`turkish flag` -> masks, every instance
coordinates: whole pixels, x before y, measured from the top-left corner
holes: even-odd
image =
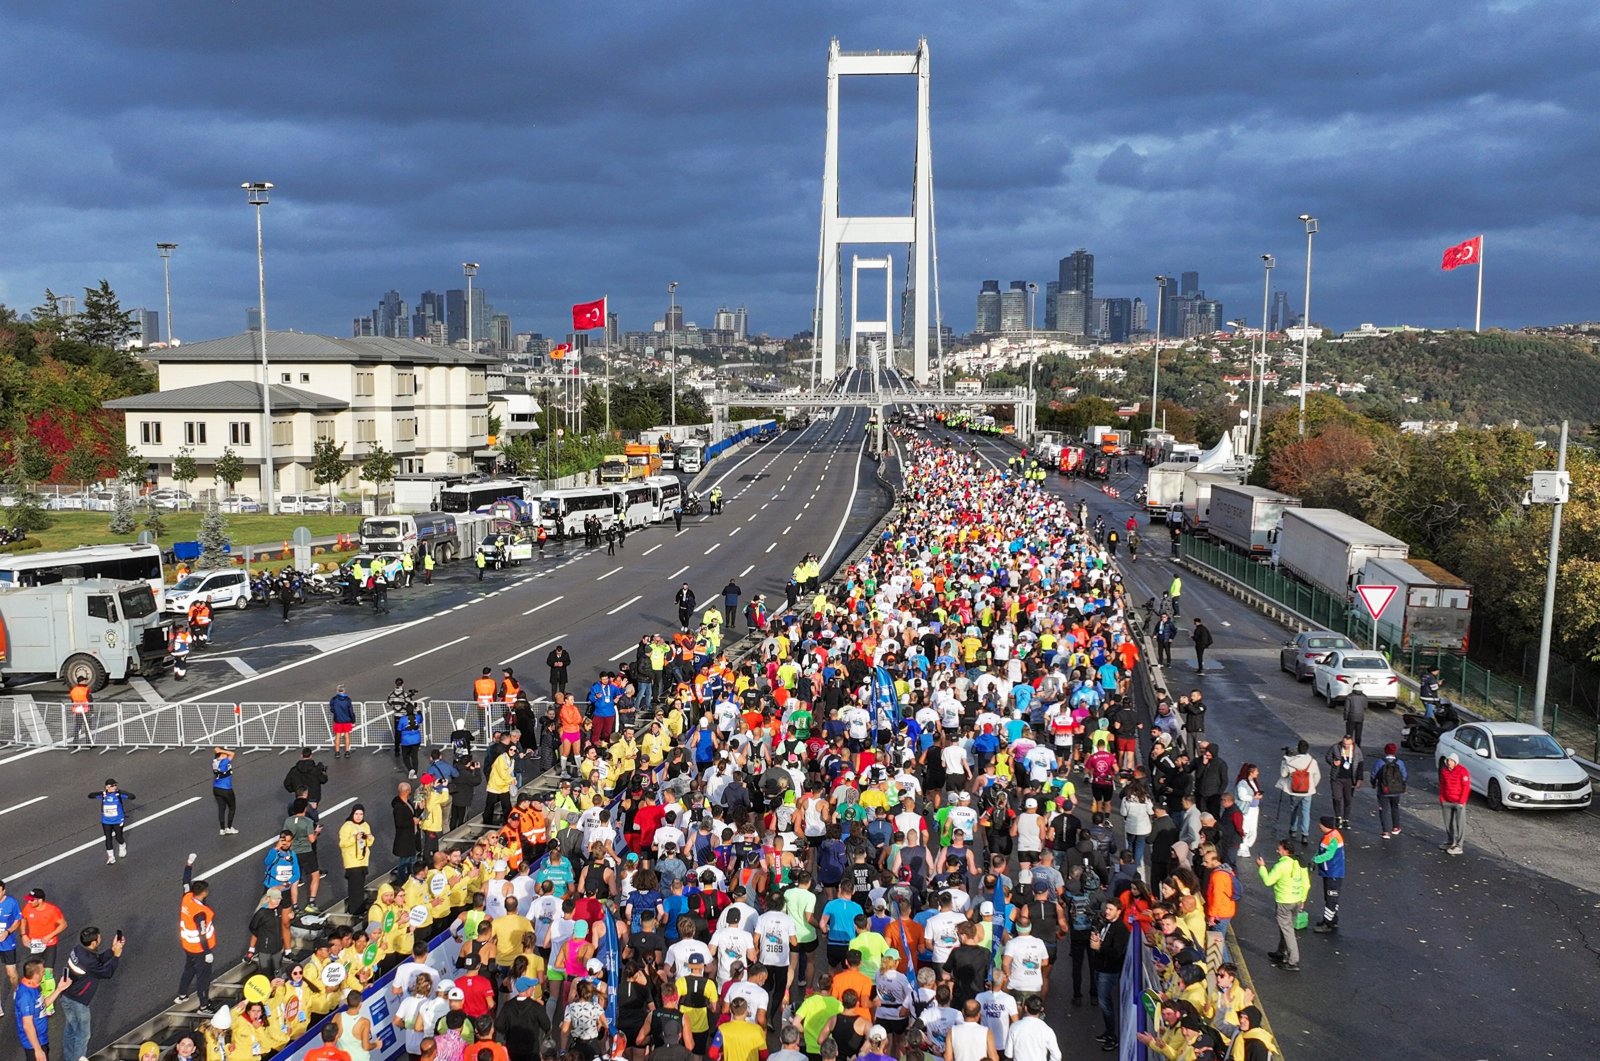
[[[591,302],[576,304],[572,307],[573,328],[578,331],[602,328],[606,325],[606,298]]]
[[[1441,266],[1441,270],[1452,270],[1461,266],[1481,264],[1482,236],[1478,236],[1444,250]]]

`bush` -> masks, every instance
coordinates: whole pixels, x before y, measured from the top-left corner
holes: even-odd
[[[39,539],[33,538],[25,538],[18,541],[11,542],[0,546],[0,554],[23,552],[40,549],[43,543]]]

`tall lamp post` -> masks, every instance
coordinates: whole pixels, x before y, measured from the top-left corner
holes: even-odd
[[[1154,278],[1158,286],[1158,298],[1153,347],[1153,375],[1152,386],[1151,431],[1157,428],[1157,416],[1160,344],[1165,291],[1170,279],[1164,275],[1158,275]]]
[[[1554,473],[1546,472],[1533,474],[1533,487],[1527,498],[1532,503],[1553,504],[1551,536],[1548,557],[1532,722],[1536,727],[1543,728],[1558,568],[1563,506],[1570,496],[1570,476],[1566,469],[1569,423],[1562,421],[1557,468]]]
[[[676,379],[677,369],[676,344],[676,334],[673,326],[676,315],[675,293],[679,283],[675,281],[668,284],[670,304],[667,325],[669,344],[670,382],[671,391],[670,404],[670,426],[675,429],[677,425],[676,412]],[[674,431],[674,445],[677,440]]]
[[[1028,387],[1030,406],[1027,413],[1026,430],[1022,437],[1025,444],[1032,444],[1033,425],[1036,417],[1036,399],[1034,389],[1034,373],[1036,358],[1036,351],[1034,345],[1034,330],[1036,297],[1038,290],[1038,284],[1029,280],[1026,285],[1029,342],[1028,347]]]
[[[466,332],[467,348],[469,352],[475,352],[474,331],[475,326],[474,317],[473,280],[479,269],[479,263],[473,262],[464,262],[462,266],[467,285],[466,292]]]
[[[1305,224],[1306,240],[1306,262],[1304,308],[1304,314],[1302,322],[1302,357],[1299,401],[1298,432],[1299,436],[1304,437],[1306,428],[1307,374],[1310,320],[1310,309],[1313,236],[1319,232],[1318,219],[1308,214],[1301,214],[1298,219]]]
[[[1259,378],[1257,378],[1257,367],[1253,366],[1252,378],[1255,382],[1255,404],[1251,412],[1250,431],[1247,441],[1247,451],[1253,455],[1260,441],[1261,423],[1261,412],[1264,402],[1265,371],[1267,363],[1267,345],[1268,317],[1270,301],[1271,271],[1275,268],[1275,256],[1264,253],[1261,257],[1264,268],[1264,286],[1261,346],[1258,365]]]
[[[156,246],[163,263],[165,296],[166,330],[166,343],[170,347],[173,343],[171,288],[170,281],[170,259],[174,251],[178,248],[178,244],[169,242],[158,242]]]
[[[255,208],[257,236],[258,268],[258,329],[261,372],[262,423],[261,438],[261,486],[263,509],[268,515],[277,514],[273,468],[270,381],[270,366],[267,347],[267,321],[265,305],[264,257],[262,209],[268,204],[273,183],[267,182],[244,182],[241,186],[247,193],[247,202]]]

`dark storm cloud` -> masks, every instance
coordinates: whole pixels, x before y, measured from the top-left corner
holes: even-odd
[[[30,307],[46,285],[66,291],[108,275],[128,302],[160,302],[156,239],[182,243],[174,268],[178,333],[195,338],[238,330],[254,293],[253,222],[237,184],[253,177],[279,185],[267,214],[269,318],[277,325],[341,333],[391,285],[413,302],[422,289],[460,286],[459,261],[482,261],[481,283],[518,329],[560,332],[567,303],[607,291],[627,328],[646,327],[675,279],[692,318],[706,323],[717,304],[746,302],[755,325],[783,334],[807,326],[814,292],[826,46],[835,34],[847,49],[907,49],[924,33],[933,49],[933,125],[942,299],[947,322],[966,330],[978,279],[1053,278],[1056,259],[1082,245],[1097,254],[1097,294],[1146,296],[1154,271],[1195,268],[1233,316],[1260,299],[1259,253],[1279,254],[1278,285],[1299,295],[1304,240],[1295,213],[1321,216],[1313,315],[1339,327],[1365,320],[1453,324],[1471,316],[1470,279],[1437,271],[1441,247],[1485,230],[1487,319],[1506,324],[1594,317],[1581,250],[1600,234],[1592,101],[1600,96],[1600,15],[1590,2],[1107,5],[1088,3],[754,3],[474,4],[341,2],[33,5],[6,0],[0,65],[12,163],[0,171],[0,301]],[[903,209],[909,201],[914,92],[900,80],[845,84],[842,148],[846,210]]]

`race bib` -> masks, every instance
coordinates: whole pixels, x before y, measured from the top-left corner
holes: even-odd
[[[275,879],[282,883],[287,883],[291,881],[293,876],[292,866],[288,864],[280,864],[275,867],[274,871]]]
[[[47,945],[44,941],[36,940],[32,940],[29,945],[30,953],[35,954],[41,954],[47,949]]]

